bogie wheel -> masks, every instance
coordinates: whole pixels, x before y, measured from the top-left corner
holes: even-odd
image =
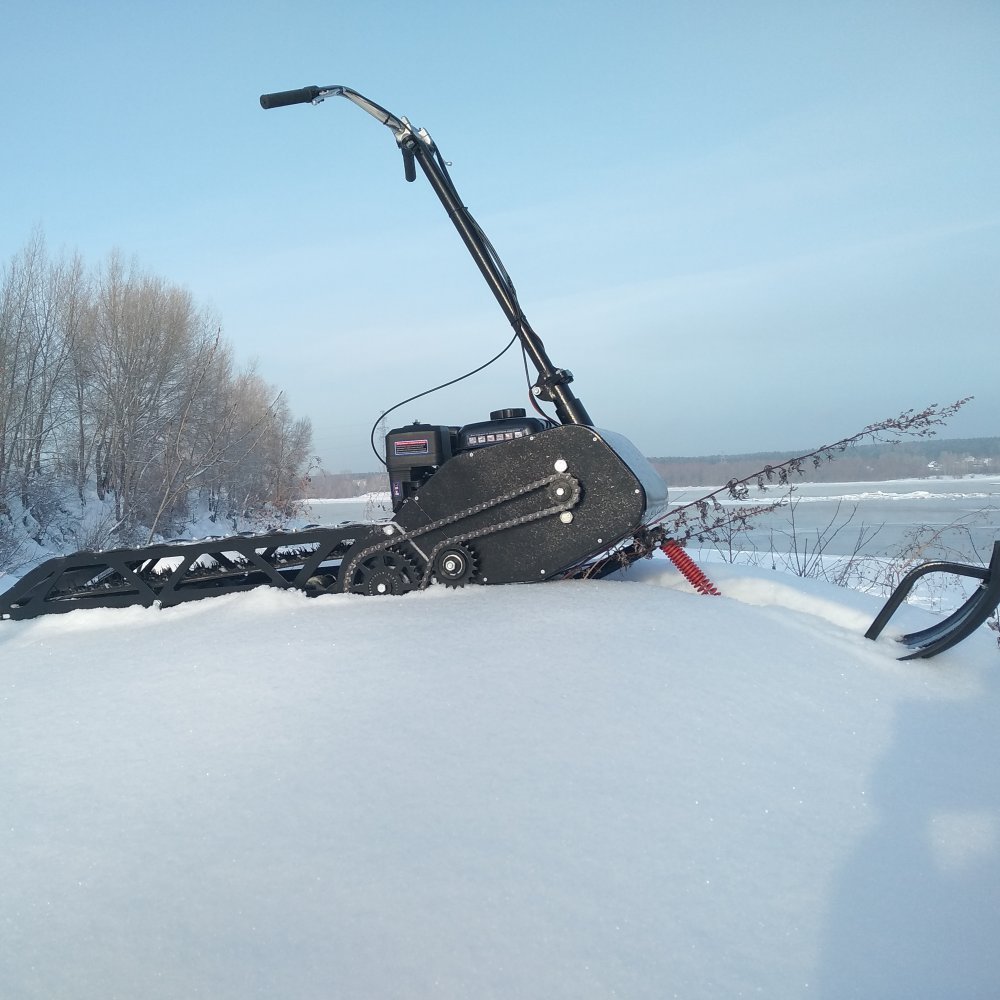
[[[439,582],[448,587],[461,587],[475,579],[478,569],[478,560],[475,553],[465,545],[455,544],[447,547],[438,554],[434,561],[434,574]]]
[[[359,564],[348,592],[370,596],[380,596],[401,595],[416,588],[420,581],[420,573],[412,561],[400,552],[387,550],[370,557]]]

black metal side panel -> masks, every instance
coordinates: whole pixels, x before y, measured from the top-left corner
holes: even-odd
[[[646,495],[646,509],[643,522],[647,524],[666,512],[668,505],[668,487],[659,474],[648,460],[630,440],[621,434],[600,428],[597,432],[630,469],[639,481]]]
[[[444,464],[400,510],[395,520],[406,532],[418,532],[415,541],[426,556],[443,542],[466,542],[478,557],[478,582],[493,584],[546,580],[606,550],[631,535],[642,525],[647,509],[647,492],[637,476],[597,430],[580,425],[561,425],[525,438],[458,455]],[[569,511],[536,516],[559,502],[551,487],[525,489],[556,475],[570,477],[579,484],[579,498]],[[469,512],[460,519],[422,533],[426,526],[461,511]]]

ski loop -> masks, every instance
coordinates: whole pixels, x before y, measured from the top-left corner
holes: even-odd
[[[990,618],[1000,605],[1000,540],[996,540],[989,564],[986,568],[945,561],[927,562],[913,569],[903,577],[865,634],[868,639],[876,639],[919,579],[931,573],[945,573],[977,579],[981,581],[974,591],[956,611],[931,627],[898,637],[897,641],[912,651],[898,659],[929,658],[952,647],[973,633]]]

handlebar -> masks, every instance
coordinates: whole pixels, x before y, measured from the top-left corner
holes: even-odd
[[[262,108],[267,109],[297,104],[312,103],[320,93],[320,88],[316,86],[303,87],[305,88],[260,95],[260,103]]]
[[[415,180],[417,160],[427,178],[537,370],[540,375],[531,392],[540,399],[554,403],[561,423],[593,424],[582,403],[568,387],[573,377],[569,371],[553,366],[539,337],[530,326],[519,305],[514,287],[496,252],[460,198],[449,175],[446,163],[425,129],[414,129],[406,118],[398,117],[353,89],[344,86],[312,87],[261,95],[260,104],[265,109],[303,103],[319,104],[332,95],[346,98],[393,131],[397,144],[403,155],[405,180]]]

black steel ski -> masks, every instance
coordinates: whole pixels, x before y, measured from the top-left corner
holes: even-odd
[[[991,561],[986,568],[945,561],[929,562],[915,568],[904,576],[866,633],[866,638],[876,639],[917,581],[927,574],[939,572],[979,579],[981,583],[972,594],[954,613],[929,628],[901,636],[898,641],[912,651],[898,659],[930,658],[950,648],[970,635],[990,618],[1000,604],[1000,541],[995,541]]]

